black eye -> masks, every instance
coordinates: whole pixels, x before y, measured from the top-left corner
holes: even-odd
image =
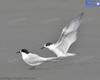
[[[48,42],[46,45],[47,46],[49,46]]]

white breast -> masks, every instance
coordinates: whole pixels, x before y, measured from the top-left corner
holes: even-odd
[[[34,54],[30,54],[20,53],[22,54],[22,58],[28,65],[35,66],[42,64],[43,63],[38,60],[39,58],[37,57],[40,57]]]
[[[22,58],[24,61],[27,57],[28,58],[27,54],[26,54],[22,52],[21,51],[22,57]]]

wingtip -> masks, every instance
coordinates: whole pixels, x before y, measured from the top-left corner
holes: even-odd
[[[84,12],[83,12],[79,15],[83,16],[84,14]]]

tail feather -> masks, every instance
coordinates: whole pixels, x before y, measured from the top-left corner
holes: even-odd
[[[67,56],[75,56],[77,54],[73,53],[67,53]]]
[[[49,58],[45,58],[45,61],[43,62],[49,62],[58,60],[58,57],[51,57]]]

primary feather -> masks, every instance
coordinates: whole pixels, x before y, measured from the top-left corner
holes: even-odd
[[[69,33],[73,31],[76,31],[81,23],[82,19],[82,17],[84,14],[84,12],[83,12],[75,18],[67,25],[63,28],[62,32],[58,41],[56,42],[59,43],[64,36]]]

